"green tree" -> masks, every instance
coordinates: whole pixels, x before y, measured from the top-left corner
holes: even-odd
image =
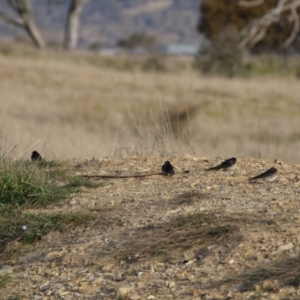
[[[239,44],[239,36],[237,31],[234,27],[227,26],[222,32],[217,39],[212,40],[210,43],[200,48],[199,51],[195,57],[195,67],[203,74],[215,75],[219,75],[227,77],[242,76],[247,74],[247,71],[243,61],[243,52]]]

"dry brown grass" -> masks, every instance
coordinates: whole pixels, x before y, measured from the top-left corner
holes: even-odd
[[[255,287],[260,285],[263,286],[263,282],[267,280],[271,281],[273,285],[266,285],[265,290],[275,290],[283,286],[293,286],[298,287],[300,283],[300,277],[299,273],[300,269],[300,256],[292,257],[285,258],[264,266],[259,267],[237,275],[234,277],[225,280],[220,283],[217,283],[216,286],[221,285],[225,283],[229,283],[235,285],[240,285],[240,290],[246,291],[255,289]]]
[[[186,216],[181,216],[167,222],[159,224],[152,224],[145,227],[136,229],[134,233],[130,233],[127,237],[122,239],[122,242],[113,246],[113,249],[109,248],[99,254],[99,258],[104,257],[105,262],[110,259],[120,261],[124,260],[129,261],[133,261],[157,258],[171,259],[175,256],[185,251],[193,249],[199,251],[199,246],[203,246],[209,243],[227,241],[229,237],[233,238],[234,233],[237,233],[238,227],[234,224],[224,223],[224,220],[218,219],[215,215],[206,213],[197,213]]]
[[[2,148],[11,149],[16,145],[18,155],[27,155],[35,148],[48,158],[88,158],[94,156],[158,155],[165,156],[172,154],[185,153],[204,156],[249,156],[283,160],[290,163],[296,163],[300,157],[299,150],[300,143],[298,129],[300,125],[299,113],[300,109],[298,96],[300,92],[299,80],[291,78],[276,78],[266,77],[247,79],[230,79],[202,77],[188,66],[189,62],[173,62],[174,67],[171,73],[146,72],[134,67],[136,61],[122,58],[113,59],[83,54],[68,55],[63,53],[37,53],[33,51],[6,51],[0,53],[0,68],[1,112],[0,119]]]

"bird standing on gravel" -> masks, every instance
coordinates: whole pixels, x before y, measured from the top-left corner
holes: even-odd
[[[170,161],[166,161],[162,166],[162,171],[163,175],[173,175],[175,174],[174,169],[175,168],[171,165]]]
[[[236,167],[236,165],[237,159],[234,157],[231,158],[224,161],[220,164],[214,167],[212,167],[206,170],[209,170],[207,171],[214,170],[221,170],[221,169],[223,170],[230,171],[235,169]]]
[[[36,151],[33,151],[31,155],[31,160],[33,161],[37,161],[42,160],[42,158],[40,154]]]
[[[258,179],[264,179],[266,181],[271,182],[277,179],[277,174],[278,172],[276,168],[274,167],[271,168],[264,172],[256,176],[249,179],[249,181],[255,180]]]

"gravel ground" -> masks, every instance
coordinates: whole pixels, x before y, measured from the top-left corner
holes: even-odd
[[[82,188],[81,192],[64,202],[44,210],[51,212],[70,212],[85,211],[95,216],[94,221],[65,233],[51,232],[38,243],[24,247],[27,253],[0,264],[0,274],[10,273],[11,283],[0,290],[0,299],[32,299],[36,300],[69,299],[275,299],[300,299],[299,277],[300,263],[299,254],[300,196],[300,166],[239,157],[235,171],[206,171],[207,168],[221,162],[224,158],[209,159],[183,156],[163,158],[154,157],[117,159],[104,158],[83,161],[73,160],[64,162],[75,174],[121,175],[156,172],[167,158],[175,166],[175,176],[163,176],[157,175],[140,178],[123,178],[101,179],[103,186],[95,189]],[[278,170],[278,180],[274,182],[261,181],[249,183],[248,178],[258,174],[274,165]],[[195,223],[202,216],[208,217],[200,225]],[[289,274],[294,274],[294,281],[288,280]]]

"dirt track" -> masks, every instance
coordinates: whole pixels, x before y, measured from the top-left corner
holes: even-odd
[[[103,187],[89,190],[85,188],[66,202],[47,209],[51,211],[86,211],[96,216],[96,220],[84,226],[65,233],[52,232],[35,245],[27,247],[27,254],[8,261],[12,282],[4,289],[0,289],[0,299],[155,299],[300,299],[300,288],[284,284],[284,275],[266,276],[267,271],[255,275],[257,280],[251,285],[247,276],[242,277],[237,275],[252,272],[262,265],[269,269],[276,262],[280,262],[287,258],[295,259],[299,258],[300,194],[300,166],[291,166],[258,160],[238,158],[238,168],[234,171],[205,172],[205,169],[223,160],[223,158],[206,159],[178,156],[168,158],[176,168],[175,176],[153,176],[139,179],[135,178],[109,179],[103,180]],[[104,159],[81,162],[75,160],[64,162],[77,174],[110,174],[123,175],[159,171],[164,159],[150,157],[120,159]],[[274,165],[279,170],[279,180],[273,183],[263,182],[250,184],[247,179]],[[234,279],[222,285],[217,285],[219,280]],[[299,266],[299,261],[290,268]],[[17,295],[21,298],[10,298]],[[199,218],[204,218],[199,224]]]

